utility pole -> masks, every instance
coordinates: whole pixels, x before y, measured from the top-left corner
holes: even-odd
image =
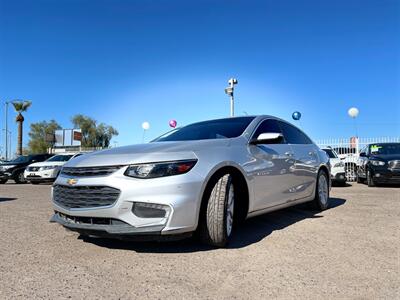
[[[230,78],[228,81],[229,86],[226,89],[225,87],[225,92],[230,98],[230,116],[233,117],[234,115],[234,84],[235,86],[238,82],[238,80],[234,78]]]

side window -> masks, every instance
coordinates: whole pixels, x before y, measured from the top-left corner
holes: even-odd
[[[289,144],[312,144],[312,141],[304,134],[298,129],[295,127],[287,123],[283,122],[279,122],[280,126],[281,126],[282,132],[286,140]]]
[[[253,133],[253,138],[257,138],[260,134],[265,133],[280,133],[282,132],[277,121],[278,120],[271,119],[267,119],[262,122],[256,130],[254,134]],[[284,143],[283,141],[280,143]]]

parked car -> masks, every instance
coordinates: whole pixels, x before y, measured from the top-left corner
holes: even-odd
[[[270,116],[245,116],[232,118],[212,120],[191,124],[170,132],[147,144],[121,147],[97,152],[79,157],[66,163],[52,188],[52,197],[55,213],[51,220],[83,235],[100,237],[169,239],[187,236],[197,231],[201,240],[210,245],[221,247],[225,246],[232,234],[233,225],[247,218],[301,203],[310,201],[317,210],[325,210],[329,204],[330,177],[329,160],[326,154],[316,146],[306,134],[286,121]]]
[[[333,184],[335,184],[343,186],[346,184],[345,165],[343,161],[339,158],[336,152],[331,148],[323,148],[322,150],[326,152],[329,158],[331,166],[331,179]]]
[[[333,149],[341,160],[344,162],[346,176],[346,180],[349,181],[354,181],[356,180],[357,168],[357,164],[358,156],[356,148],[352,147],[335,147]]]
[[[374,186],[381,183],[395,183],[400,184],[400,143],[375,143],[367,145],[360,153],[358,170],[357,175],[357,182],[359,183],[367,181],[368,186]]]
[[[0,164],[0,184],[6,183],[9,179],[13,179],[17,183],[26,183],[26,180],[24,176],[24,171],[27,166],[32,163],[36,162],[40,162],[45,160],[52,156],[51,154],[35,154],[33,155],[26,155],[20,156],[13,160]]]
[[[27,166],[24,172],[24,176],[26,180],[33,184],[37,184],[45,182],[54,182],[60,171],[60,170],[65,163],[71,159],[82,155],[82,153],[62,153],[51,157],[45,161],[39,162],[34,163]]]

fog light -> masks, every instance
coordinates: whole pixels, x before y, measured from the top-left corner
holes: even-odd
[[[376,177],[380,177],[382,175],[380,173],[376,173],[375,176]]]
[[[166,205],[147,203],[146,203],[137,202],[133,204],[132,211],[137,217],[144,218],[167,218],[169,215],[170,211],[170,207]]]

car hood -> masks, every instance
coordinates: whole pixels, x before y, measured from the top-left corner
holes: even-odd
[[[400,160],[400,154],[392,154],[390,155],[372,155],[371,154],[370,159],[377,159],[385,161],[396,160]]]
[[[331,158],[329,159],[332,166],[335,164],[340,162],[342,160],[339,158]]]
[[[29,167],[35,167],[52,166],[61,166],[65,164],[67,162],[53,161],[48,161],[50,162],[45,161],[43,162],[38,162],[30,164]]]
[[[122,165],[141,163],[190,159],[197,158],[194,151],[209,149],[216,147],[220,147],[229,146],[231,140],[227,139],[216,139],[212,140],[187,141],[169,142],[156,142],[145,144],[134,145],[115,148],[99,151],[75,158],[64,165],[66,167],[86,167],[95,166]]]
[[[0,164],[0,166],[5,166],[14,165],[18,166],[19,165],[25,165],[29,163],[27,162],[22,162],[24,163],[18,162],[19,163],[15,162],[4,162]]]

